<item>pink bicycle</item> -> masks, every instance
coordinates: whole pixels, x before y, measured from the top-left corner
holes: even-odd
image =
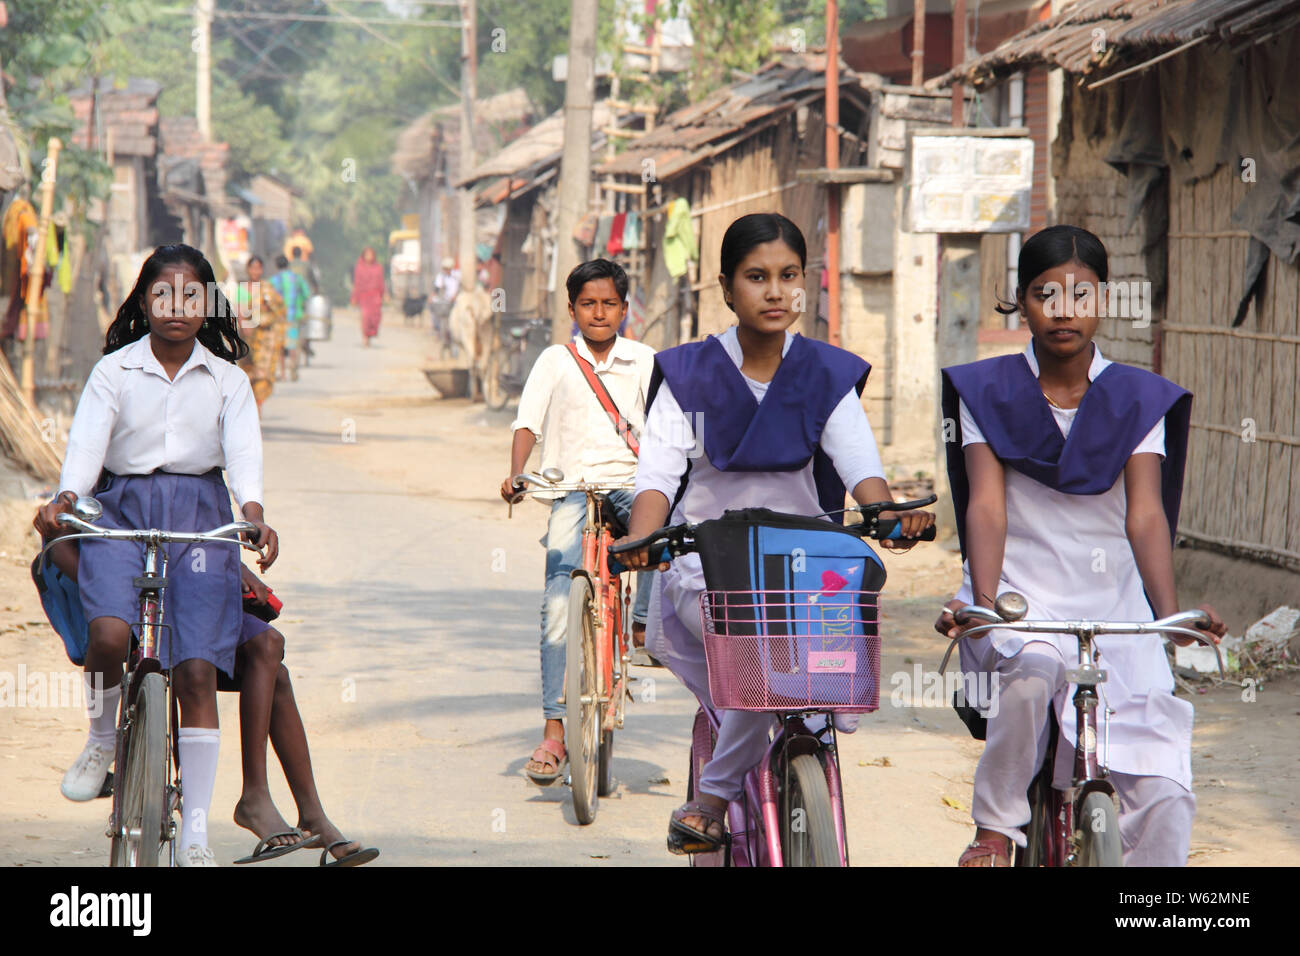
[[[834,715],[871,713],[878,708],[880,668],[878,596],[885,577],[883,566],[870,547],[858,540],[856,559],[869,564],[862,589],[847,588],[830,565],[845,560],[838,554],[813,574],[821,588],[799,588],[803,571],[798,560],[779,569],[780,554],[759,562],[753,580],[769,587],[709,589],[700,596],[701,616],[712,708],[700,707],[693,726],[687,799],[692,801],[703,767],[711,758],[723,709],[773,712],[779,725],[760,763],[745,776],[741,796],[727,807],[727,841],[716,851],[690,854],[692,866],[847,867],[849,858]],[[711,522],[671,526],[611,549],[612,554],[648,547],[663,562],[700,550],[697,539]],[[930,498],[902,503],[882,502],[850,509],[863,514],[863,523],[835,529],[878,540],[899,537],[899,521],[879,518],[880,511],[898,512],[923,507],[937,500]],[[767,512],[772,526],[789,517],[791,528],[763,527],[782,541],[802,541],[810,519]],[[812,571],[819,555],[810,551],[801,556]],[[929,527],[917,540],[934,540],[934,527]]]

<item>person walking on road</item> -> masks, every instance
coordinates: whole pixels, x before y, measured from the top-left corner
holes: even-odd
[[[242,330],[249,335],[249,352],[238,362],[249,377],[259,413],[273,390],[285,335],[286,313],[284,301],[270,282],[262,282],[264,266],[260,257],[252,256],[246,264],[248,281],[237,286],[235,305]]]
[[[364,346],[369,347],[372,339],[378,335],[381,318],[381,309],[385,291],[385,284],[382,265],[378,262],[374,247],[366,246],[354,268],[351,302],[360,308]]]

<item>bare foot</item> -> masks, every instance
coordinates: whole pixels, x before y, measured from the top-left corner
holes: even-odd
[[[268,793],[258,794],[246,794],[242,795],[235,808],[233,818],[237,825],[251,831],[261,840],[272,834],[281,834],[292,829],[285,819],[280,815]],[[298,838],[291,836],[277,836],[267,845],[273,847],[283,846],[300,842]]]

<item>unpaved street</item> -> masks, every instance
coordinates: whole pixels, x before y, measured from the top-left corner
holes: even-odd
[[[667,814],[684,799],[687,739],[694,702],[666,671],[643,669],[625,729],[616,736],[616,793],[602,801],[595,825],[577,826],[565,787],[537,790],[520,772],[540,733],[537,633],[543,557],[544,508],[531,503],[516,507],[512,521],[496,493],[508,458],[510,412],[495,414],[461,400],[439,401],[420,373],[428,336],[389,318],[373,350],[360,349],[355,317],[345,313],[298,383],[280,385],[265,408],[267,518],[281,535],[282,557],[266,578],[286,605],[280,623],[326,809],[347,835],[383,849],[377,865],[471,864],[682,865],[663,848]],[[947,707],[894,707],[886,701],[842,747],[852,857],[857,864],[950,865],[974,830],[969,821],[970,781],[979,750]],[[1194,767],[1200,804],[1191,863],[1200,865],[1294,864],[1300,845],[1296,809],[1300,772],[1295,759],[1300,695],[1295,679],[1266,685],[1252,704],[1231,687],[1199,697]],[[58,794],[59,777],[84,742],[85,721],[74,707],[0,707],[0,865],[101,865],[107,860],[106,801],[73,805]],[[886,558],[892,574],[885,603],[885,675],[935,668],[943,648],[929,624],[959,578],[957,558],[942,547],[921,545],[911,554]],[[61,647],[43,620],[25,565],[31,556],[12,517],[24,509],[11,501],[0,578],[0,672],[70,671]],[[222,865],[251,850],[256,839],[229,819],[240,788],[236,699],[222,694],[220,771],[212,809],[211,842]],[[293,822],[293,804],[273,762],[272,787],[282,812]],[[302,852],[262,866],[311,866],[316,854]]]

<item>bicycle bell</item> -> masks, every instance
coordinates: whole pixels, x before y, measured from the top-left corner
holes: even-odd
[[[545,469],[541,472],[541,476],[551,483],[561,483],[564,479],[564,474],[562,470],[554,467],[550,467]]]
[[[93,523],[99,520],[102,516],[103,511],[102,506],[97,499],[88,496],[78,497],[73,509],[76,516],[87,523]]]
[[[1028,608],[1026,599],[1020,594],[1016,592],[1004,592],[995,600],[995,611],[1004,620],[1009,622],[1021,620],[1027,614]]]

